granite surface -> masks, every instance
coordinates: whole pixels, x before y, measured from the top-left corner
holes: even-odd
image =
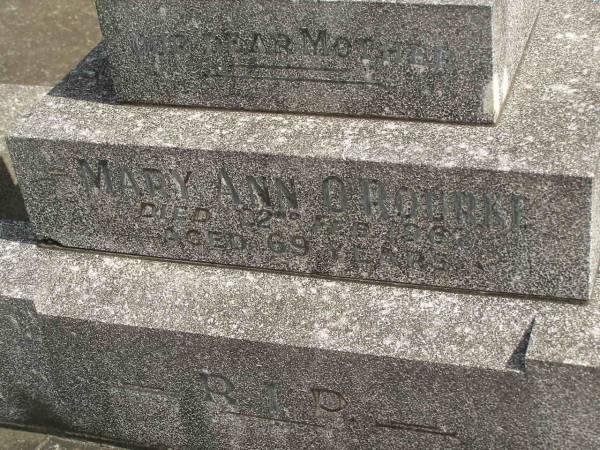
[[[117,0],[96,0],[104,38],[108,43],[117,93],[122,101],[288,112],[302,112],[391,117],[491,124],[497,120],[541,5],[542,0],[481,0],[477,1],[385,0],[356,1],[272,0],[229,1],[149,0],[141,3]]]
[[[25,208],[21,194],[16,184],[16,180],[10,157],[6,149],[5,142],[5,134],[12,123],[17,117],[35,104],[49,89],[48,87],[15,85],[0,84],[0,219],[9,220],[25,220],[27,216]]]
[[[37,247],[26,224],[1,223],[0,258],[4,280],[0,287],[0,384],[2,421],[33,426],[51,425],[58,430],[111,440],[119,445],[183,449],[330,448],[334,449],[483,448],[596,448],[600,443],[599,399],[600,393],[600,291],[589,303],[569,303],[412,289],[133,258]]]
[[[0,83],[35,85],[47,85],[56,83],[100,41],[101,37],[93,0],[1,0],[0,5]]]
[[[14,129],[9,141],[29,213],[38,236],[66,246],[333,276],[565,298],[588,299],[598,263],[598,87],[598,5],[578,0],[564,4],[555,0],[546,5],[502,121],[493,127],[355,119],[124,105],[115,104],[104,52],[99,48]]]

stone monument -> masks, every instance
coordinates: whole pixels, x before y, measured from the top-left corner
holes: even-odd
[[[594,448],[600,446],[600,333],[600,295],[594,286],[598,265],[599,190],[598,185],[598,6],[584,0],[536,2],[479,0],[210,2],[97,0],[105,41],[15,125],[7,141],[32,224],[0,223],[0,253],[5,279],[0,288],[0,420],[11,424],[49,427],[130,447],[193,449],[314,448]],[[392,67],[372,74],[413,88],[392,93],[347,85],[304,89],[293,73],[263,83],[263,64],[319,64],[320,69],[343,67],[343,73],[325,73],[326,79],[366,75],[334,54],[273,54],[269,38],[281,32],[296,50],[294,31],[305,27],[317,50],[342,51],[342,35],[354,42],[366,35],[405,56],[418,41],[427,54],[460,55],[471,71],[462,78],[443,72]],[[242,82],[204,76],[222,64],[226,75],[238,61],[258,76]],[[492,111],[484,109],[485,98],[470,95],[503,72]],[[467,122],[456,123],[310,115],[297,112],[322,112]],[[127,103],[122,101],[229,107],[237,111]],[[494,123],[511,79],[515,80],[501,117]],[[428,82],[441,88],[437,103],[425,90]],[[247,45],[254,43],[265,54],[252,56]],[[466,40],[475,31],[488,39]]]

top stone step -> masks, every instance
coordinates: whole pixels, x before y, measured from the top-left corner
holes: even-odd
[[[117,0],[96,0],[102,30],[109,47],[115,87],[121,101],[289,112],[342,114],[474,123],[492,123],[496,122],[539,10],[541,0],[153,0],[138,1]]]

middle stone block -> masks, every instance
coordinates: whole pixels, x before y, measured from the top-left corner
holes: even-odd
[[[547,38],[566,28],[581,35],[592,35],[579,23],[556,24],[550,21],[570,20],[571,15],[546,15],[546,32],[537,36],[524,78],[536,83],[516,83],[514,96],[501,123],[493,127],[208,110],[202,109],[123,105],[113,103],[105,56],[101,51],[93,53],[16,126],[7,140],[32,224],[38,236],[71,247],[369,280],[580,299],[589,298],[598,265],[600,205],[597,140],[598,118],[593,105],[594,91],[585,87],[592,60],[586,57],[592,38],[578,46],[579,57],[568,59],[573,50],[568,41]],[[563,86],[579,79],[580,88],[548,96],[547,86]],[[560,58],[574,62],[568,71],[553,63]]]

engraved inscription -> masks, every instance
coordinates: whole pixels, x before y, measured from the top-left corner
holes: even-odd
[[[388,418],[384,419],[377,415],[377,419],[373,420],[371,415],[363,417],[364,412],[359,412],[353,409],[352,399],[346,393],[326,387],[314,386],[303,392],[299,392],[300,399],[309,400],[308,405],[312,404],[312,412],[308,417],[305,411],[296,410],[288,405],[282,405],[278,399],[279,391],[285,388],[280,383],[270,382],[263,383],[263,391],[267,396],[258,396],[260,412],[247,408],[251,403],[248,398],[253,393],[245,392],[238,392],[232,380],[223,375],[203,370],[202,375],[202,388],[204,392],[204,401],[214,404],[217,408],[213,412],[218,415],[225,416],[235,416],[246,419],[267,421],[271,424],[281,424],[330,429],[342,427],[347,419],[353,426],[357,424],[363,426],[429,434],[455,439],[459,439],[457,433],[438,426],[420,424]],[[308,404],[301,400],[295,406]],[[234,394],[240,396],[240,401],[233,398]],[[266,409],[261,406],[262,402],[266,403]],[[225,401],[220,403],[216,396]]]
[[[217,403],[219,399],[224,400],[225,404],[230,405],[236,405],[237,401],[233,396],[234,386],[232,382],[225,376],[206,371],[202,371],[201,377],[205,393],[205,401],[209,401],[213,403]]]
[[[327,430],[341,430],[346,427],[372,429],[399,430],[412,433],[422,433],[462,441],[458,434],[442,426],[416,423],[406,420],[399,420],[380,413],[381,405],[377,402],[369,405],[364,400],[373,396],[373,392],[351,393],[322,385],[290,384],[266,379],[256,384],[248,385],[247,379],[239,380],[239,376],[215,372],[205,368],[200,371],[200,382],[196,387],[200,395],[189,398],[190,390],[170,389],[162,387],[110,382],[106,383],[114,419],[106,423],[112,432],[145,444],[149,439],[157,443],[167,442],[180,431],[186,414],[201,407],[203,414],[265,422],[260,426],[282,426],[305,427]],[[282,401],[279,395],[286,391],[288,401]],[[188,409],[180,407],[190,401]],[[0,402],[6,399],[0,392]],[[123,424],[128,424],[128,430],[123,429]],[[91,383],[99,383],[95,378]],[[128,420],[119,420],[127,416]],[[150,424],[150,435],[147,429]]]
[[[327,171],[308,180],[299,175],[245,173],[224,164],[203,169],[118,166],[105,160],[77,159],[75,165],[76,177],[89,201],[109,201],[116,208],[124,208],[139,230],[147,230],[156,244],[166,251],[194,252],[198,259],[242,263],[254,258],[261,267],[296,262],[309,271],[341,275],[349,274],[379,278],[378,271],[385,271],[390,280],[419,272],[442,273],[452,269],[462,271],[485,272],[488,268],[475,257],[481,246],[493,247],[499,237],[504,246],[519,242],[528,228],[528,203],[526,198],[503,189],[483,191],[479,188],[471,190],[466,183],[450,189],[432,182],[426,184],[389,181],[390,177],[355,177]],[[457,253],[474,256],[456,258]]]
[[[347,407],[348,401],[343,394],[330,389],[320,388],[312,388],[311,391],[314,399],[315,409],[315,415],[318,416],[328,413],[336,413]]]
[[[132,56],[151,67],[171,68],[176,73],[193,74],[200,78],[293,81],[387,87],[403,86],[402,79],[443,74],[456,68],[457,51],[444,42],[412,41],[403,36],[379,36],[364,34],[350,35],[337,32],[324,26],[305,27],[301,25],[294,29],[242,30],[228,29],[208,30],[195,20],[188,24],[179,24],[181,31],[174,35],[142,35],[131,33],[126,36],[127,50]]]

